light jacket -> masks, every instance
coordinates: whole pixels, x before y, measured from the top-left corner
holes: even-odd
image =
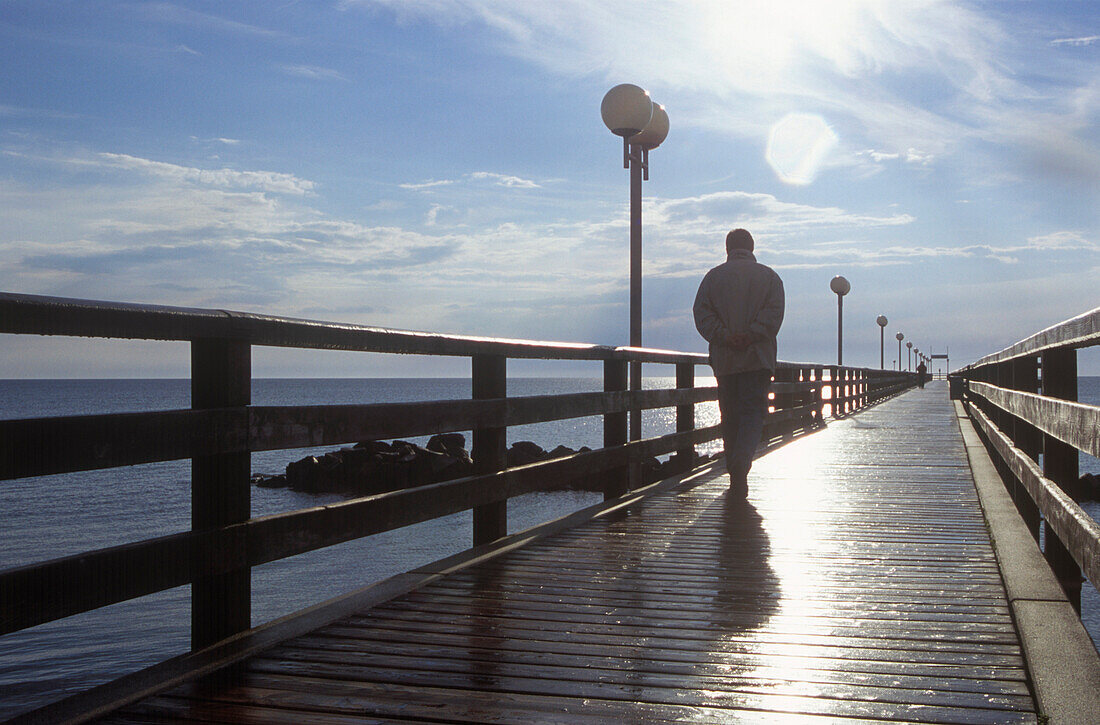
[[[709,343],[710,361],[715,375],[758,370],[774,371],[777,357],[777,337],[784,315],[784,289],[779,276],[770,268],[757,262],[754,255],[748,250],[735,249],[729,253],[727,261],[709,271],[700,284],[693,310],[696,328]],[[741,349],[735,349],[730,343],[730,337],[738,333],[752,333],[755,341]]]

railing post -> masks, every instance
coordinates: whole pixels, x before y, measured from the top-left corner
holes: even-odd
[[[687,404],[676,406],[676,433],[685,433],[695,430],[695,404]],[[695,363],[676,363],[676,389],[694,389],[694,381]],[[692,468],[694,461],[694,444],[684,444],[676,450],[676,469],[686,472]]]
[[[472,431],[472,456],[475,475],[495,473],[507,467],[507,427],[492,427]],[[498,355],[473,355],[472,360],[472,398],[477,399],[497,399],[507,397],[506,358]],[[473,545],[477,546],[504,537],[507,533],[507,498],[473,507]]]
[[[1008,371],[1010,379],[1009,387],[1015,390],[1033,393],[1039,392],[1038,367],[1038,359],[1033,357],[1015,359],[1009,363]],[[1034,460],[1038,461],[1041,448],[1037,429],[1019,418],[1008,415],[1009,428],[1006,432],[1013,441],[1015,446]],[[1041,515],[1037,505],[1019,479],[1014,477],[1014,483],[1020,494],[1018,505],[1025,523],[1038,544],[1041,525]]]
[[[247,563],[246,541],[240,540],[229,545],[232,551],[221,550],[217,553],[231,561],[244,562],[240,567],[224,573],[197,578],[191,585],[191,650],[198,650],[232,635],[249,629],[251,625],[251,573]],[[192,530],[197,531],[215,529],[250,519],[250,453],[245,451],[193,457],[192,462]],[[216,339],[199,339],[191,341],[191,400],[193,409],[242,407],[250,405],[251,351],[249,343],[238,340]]]
[[[1078,370],[1076,349],[1057,349],[1042,353],[1042,391],[1044,396],[1076,401],[1078,394]],[[1069,495],[1075,499],[1079,498],[1079,456],[1076,448],[1048,435],[1043,435],[1043,459],[1044,475],[1057,484]],[[1049,523],[1045,523],[1045,556],[1075,610],[1080,614],[1082,577],[1080,569],[1062,542],[1050,527]]]
[[[772,390],[774,397],[770,402],[770,406],[774,409],[774,418],[765,418],[764,439],[779,438],[789,438],[793,427],[793,421],[783,418],[791,406],[791,394],[784,391],[784,387],[792,380],[791,370],[777,366],[773,374],[774,385]]]
[[[824,420],[823,405],[824,407],[823,388],[823,375],[824,367],[818,366],[813,369],[814,382],[816,386],[814,390],[815,424],[821,424]]]
[[[829,372],[829,386],[831,391],[829,401],[830,399],[831,417],[836,418],[841,417],[838,405],[839,396],[838,383],[838,368],[835,366],[827,366],[822,369]]]
[[[628,431],[627,412],[605,413],[603,423],[604,432],[603,441],[604,447],[620,446],[626,444]],[[628,373],[628,365],[626,360],[605,360],[604,365],[604,392],[627,391]],[[604,486],[604,500],[614,499],[626,493],[628,489],[629,466],[607,470]]]
[[[830,375],[832,390],[832,415],[836,418],[844,417],[843,398],[842,369],[838,366],[830,366],[831,375]]]
[[[999,456],[994,456],[995,464],[1008,490],[1021,517],[1032,536],[1037,542],[1039,535],[1039,518],[1029,494],[1006,461]],[[991,419],[1000,431],[1015,443],[1015,417],[987,400]],[[991,364],[991,384],[1008,389],[1014,389],[1013,377],[1014,369],[1011,361]]]
[[[808,367],[799,367],[796,372],[796,376],[802,387],[796,398],[796,405],[801,408],[812,407],[813,399],[812,391],[806,388],[812,385],[812,369]],[[799,425],[805,432],[811,430],[814,424],[814,417],[812,411],[808,412],[803,411],[800,415],[799,421]]]

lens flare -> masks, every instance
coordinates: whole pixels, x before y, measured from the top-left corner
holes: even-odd
[[[812,182],[829,154],[838,143],[838,137],[822,117],[813,114],[791,113],[782,118],[770,131],[766,152],[766,159],[782,182],[794,185],[806,185]]]

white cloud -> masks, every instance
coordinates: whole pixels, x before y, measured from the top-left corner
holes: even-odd
[[[1068,38],[1061,38],[1050,41],[1050,45],[1089,46],[1100,40],[1100,36],[1093,35],[1095,36],[1091,36]]]
[[[59,120],[72,120],[81,117],[75,114],[45,109],[24,107],[4,104],[0,104],[0,117],[6,116],[11,117],[45,118]]]
[[[433,204],[430,208],[426,215],[425,222],[426,226],[434,226],[441,221],[439,215],[449,216],[453,215],[457,210],[453,207],[437,204]]]
[[[314,190],[315,184],[311,181],[299,178],[291,174],[265,171],[239,171],[226,168],[213,170],[190,167],[136,157],[131,155],[101,152],[97,156],[98,162],[94,161],[90,163],[102,166],[138,171],[158,177],[228,187],[256,188],[264,191],[298,195],[306,194]],[[84,161],[78,163],[89,163]]]
[[[924,166],[930,164],[935,157],[931,154],[924,153],[914,148],[909,148],[904,156],[907,163],[916,164]]]
[[[1100,244],[1087,238],[1081,233],[1077,231],[1059,231],[1043,235],[1031,237],[1027,240],[1026,248],[1045,250],[1100,250]]]
[[[513,188],[540,188],[540,185],[533,181],[515,176],[481,171],[469,173],[466,177],[477,180],[487,180],[491,181],[497,185]]]
[[[284,73],[288,75],[314,80],[334,80],[347,81],[346,77],[336,70],[312,65],[279,65],[278,68]]]
[[[399,187],[407,190],[420,191],[472,181],[479,182],[488,182],[495,186],[524,189],[541,188],[540,184],[534,181],[516,176],[484,171],[478,171],[465,174],[459,179],[432,180],[416,183],[400,183]]]
[[[799,230],[825,227],[876,227],[905,225],[913,222],[915,218],[907,214],[895,214],[883,216],[853,213],[838,207],[819,207],[782,201],[772,194],[737,191],[727,191],[676,199],[653,199],[647,202],[643,213],[651,223],[694,226],[702,224],[717,230],[728,229],[732,226],[753,226],[754,235],[774,236]]]
[[[192,135],[190,138],[194,141],[209,144],[238,145],[242,142],[238,139],[224,137],[202,138]]]
[[[880,162],[890,160],[895,160],[900,158],[902,154],[895,152],[893,153],[883,152],[872,150],[866,150],[856,155],[869,157],[876,162]]]
[[[453,180],[429,180],[429,181],[418,183],[405,183],[399,184],[400,188],[411,190],[423,190],[455,183]]]

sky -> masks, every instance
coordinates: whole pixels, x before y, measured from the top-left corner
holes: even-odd
[[[605,91],[621,82],[640,85],[669,113],[670,133],[652,155],[643,193],[643,344],[648,347],[705,352],[690,312],[700,277],[723,260],[725,232],[739,226],[754,233],[758,259],[781,274],[788,299],[778,356],[788,361],[833,363],[836,358],[837,301],[828,284],[839,273],[852,283],[844,304],[845,364],[879,366],[879,314],[887,316],[885,364],[897,359],[897,331],[924,353],[949,353],[953,369],[1100,304],[1100,3],[919,0],[756,1],[394,0],[155,2],[0,0],[0,292],[222,309],[413,330],[620,345],[628,341],[628,172],[623,169],[621,141],[604,127],[598,110]],[[0,336],[0,377],[186,377],[187,344]],[[256,349],[254,375],[308,377],[461,374],[466,361]],[[564,368],[516,363],[514,371],[556,375]],[[1082,372],[1100,373],[1095,356],[1082,355]]]

